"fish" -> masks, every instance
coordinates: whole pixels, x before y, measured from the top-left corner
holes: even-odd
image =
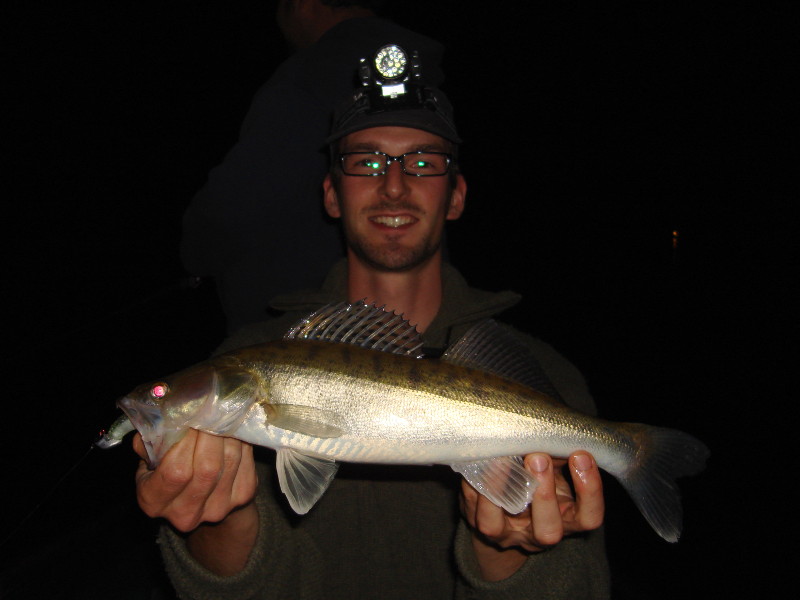
[[[710,452],[702,442],[683,431],[635,423],[613,422],[578,412],[564,404],[527,347],[507,328],[490,319],[479,322],[438,358],[426,358],[419,333],[401,314],[362,302],[330,304],[298,321],[282,339],[226,352],[159,380],[143,383],[116,402],[123,414],[96,443],[103,448],[115,446],[134,428],[142,435],[149,468],[155,468],[166,453],[190,428],[274,449],[280,487],[296,514],[306,514],[320,499],[335,476],[339,462],[386,464],[448,465],[496,505],[516,515],[531,503],[537,481],[524,467],[522,456],[536,451],[563,458],[580,449],[592,453],[598,466],[620,481],[653,529],[668,542],[677,542],[682,529],[682,507],[676,479],[702,471]]]

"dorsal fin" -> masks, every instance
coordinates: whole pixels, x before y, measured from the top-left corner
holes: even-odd
[[[370,349],[420,358],[423,342],[415,327],[397,313],[387,311],[382,307],[367,304],[363,301],[353,303],[343,302],[329,304],[299,321],[284,335],[284,339],[317,340],[351,344]]]
[[[460,339],[443,354],[442,360],[467,367],[483,370],[530,387],[557,400],[562,399],[529,349],[515,336],[493,320],[487,319],[470,328]]]

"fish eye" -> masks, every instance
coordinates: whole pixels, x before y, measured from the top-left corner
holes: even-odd
[[[157,399],[163,398],[169,391],[169,386],[165,383],[156,383],[150,390],[150,394],[152,398]]]

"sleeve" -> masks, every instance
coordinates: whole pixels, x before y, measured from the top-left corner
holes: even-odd
[[[551,549],[530,555],[525,564],[512,577],[496,582],[487,582],[481,578],[477,561],[472,550],[471,534],[466,524],[462,520],[456,533],[455,550],[456,561],[461,577],[457,583],[456,596],[457,600],[599,600],[610,597],[610,576],[604,548],[604,538],[602,529],[579,536],[568,537]]]
[[[162,525],[158,540],[167,573],[180,598],[191,600],[279,600],[287,598],[295,598],[299,600],[314,600],[324,598],[324,580],[321,560],[311,544],[301,532],[294,531],[270,490],[271,475],[266,465],[259,464],[259,489],[255,500],[259,515],[259,529],[256,541],[245,568],[236,575],[228,577],[219,576],[207,570],[191,556],[186,546],[184,537],[168,525]]]

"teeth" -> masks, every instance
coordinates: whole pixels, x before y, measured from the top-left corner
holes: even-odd
[[[407,216],[378,216],[371,219],[374,222],[390,227],[399,227],[413,222],[413,217]]]

